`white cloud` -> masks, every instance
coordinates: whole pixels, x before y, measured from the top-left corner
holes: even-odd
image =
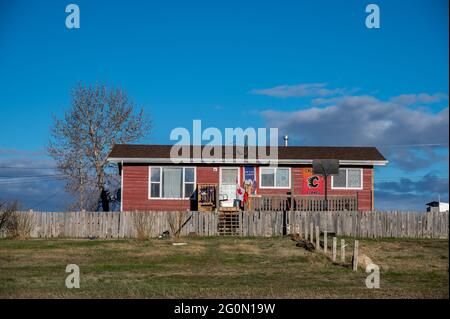
[[[403,105],[424,104],[428,104],[437,103],[448,100],[448,95],[443,93],[436,93],[431,95],[426,93],[421,93],[419,94],[404,94],[394,97],[393,96],[390,100],[391,102]]]
[[[396,165],[406,170],[425,168],[435,161],[443,161],[445,157],[425,148],[420,150],[427,152],[425,157],[413,148],[382,148],[383,145],[444,144],[448,146],[449,114],[448,106],[437,113],[422,109],[412,109],[402,104],[380,100],[372,96],[345,96],[333,100],[334,104],[323,107],[314,106],[303,110],[282,112],[273,110],[267,110],[260,113],[269,127],[278,127],[281,134],[288,133],[292,140],[303,145],[331,145],[378,146],[389,159],[395,159]]]
[[[371,96],[349,96],[337,100],[336,104],[321,108],[317,107],[312,107],[308,109],[289,112],[284,112],[269,110],[261,112],[262,116],[271,127],[278,127],[281,131],[289,133],[303,144],[317,144],[324,145],[328,144],[353,145],[382,145],[444,143],[448,143],[448,132],[449,118],[448,107],[436,114],[422,110],[415,110],[396,103],[381,101]]]
[[[260,89],[255,89],[250,92],[254,94],[281,98],[296,97],[321,96],[319,97],[327,96],[331,96],[339,94],[344,94],[345,90],[340,88],[331,89],[327,87],[327,83],[304,83],[306,84],[289,85],[285,85],[277,86],[272,88]]]
[[[59,172],[54,169],[55,165],[54,161],[48,158],[43,151],[30,151],[11,149],[0,149],[0,201],[19,201],[22,209],[32,208],[36,210],[45,210],[62,211],[66,210],[71,200],[70,196],[64,191],[65,183],[59,177]]]

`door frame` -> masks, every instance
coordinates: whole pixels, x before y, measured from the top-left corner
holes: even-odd
[[[221,166],[219,169],[219,190],[218,194],[220,198],[221,193],[222,179],[222,169],[233,169],[237,170],[238,174],[238,181],[236,185],[239,185],[240,187],[241,179],[241,168],[238,166]]]

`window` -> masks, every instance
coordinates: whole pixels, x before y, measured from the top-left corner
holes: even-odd
[[[191,167],[188,167],[184,168],[184,197],[190,198],[194,193],[195,187],[195,168]]]
[[[260,168],[260,188],[290,188],[290,168]]]
[[[161,168],[155,167],[154,167],[150,169],[151,174],[150,183],[150,197],[160,197],[161,175]]]
[[[363,169],[358,169],[349,168],[347,169],[339,169],[339,174],[332,177],[332,188],[337,189],[362,189],[362,183]]]
[[[149,196],[151,198],[175,199],[188,198],[194,194],[195,186],[195,167],[150,167]]]

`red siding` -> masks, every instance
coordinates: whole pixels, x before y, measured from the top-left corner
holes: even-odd
[[[148,199],[148,189],[149,165],[124,165],[123,170],[123,203],[122,210],[125,211],[144,210],[167,211],[188,210],[190,207],[190,200],[176,200],[154,199]]]
[[[329,177],[328,182],[328,195],[357,195],[358,201],[358,210],[372,210],[372,193],[373,189],[372,180],[373,168],[363,168],[363,190],[346,190],[338,189],[340,190],[332,189],[331,184],[331,177]]]
[[[123,198],[122,208],[124,211],[143,210],[158,210],[162,211],[183,210],[188,210],[192,207],[190,200],[180,200],[148,199],[148,180],[149,166],[144,164],[140,165],[124,165],[123,167]],[[331,188],[331,177],[328,181],[328,195],[358,195],[358,206],[359,210],[371,210],[373,198],[373,186],[372,181],[373,167],[367,167],[363,169],[363,190],[337,190]],[[197,167],[196,171],[197,183],[219,183],[220,168],[217,166],[202,165]],[[302,171],[300,166],[295,166],[291,168],[291,180],[294,190],[294,195],[300,195],[302,186]],[[259,189],[259,167],[256,168],[257,189],[257,193],[262,195],[275,194],[284,195],[292,190],[290,188],[282,189]],[[241,185],[243,182],[243,167],[240,171],[241,177]]]
[[[196,171],[197,175],[197,183],[214,183],[218,184],[219,182],[219,174],[220,168],[215,166],[214,167],[208,166],[199,166]]]

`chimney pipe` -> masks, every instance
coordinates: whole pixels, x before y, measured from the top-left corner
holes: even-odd
[[[287,134],[283,136],[284,142],[284,146],[288,146],[288,135]]]

